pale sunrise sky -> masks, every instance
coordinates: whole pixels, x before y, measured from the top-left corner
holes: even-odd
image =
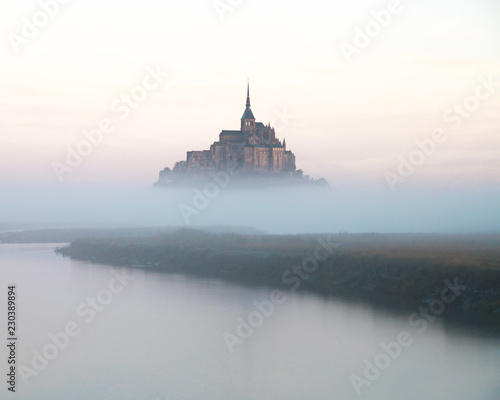
[[[68,0],[28,42],[12,46],[12,34],[21,35],[25,20],[32,21],[44,1],[0,1],[0,183],[59,183],[51,167],[54,162],[64,163],[68,147],[75,148],[84,137],[84,130],[96,128],[104,117],[116,121],[116,127],[74,171],[65,175],[63,184],[98,183],[153,184],[160,169],[186,157],[186,151],[208,149],[222,129],[238,129],[245,104],[247,76],[250,80],[252,109],[258,122],[274,121],[278,135],[296,155],[297,166],[313,177],[325,177],[331,182],[357,182],[385,186],[384,172],[397,170],[400,156],[406,157],[417,148],[415,141],[431,138],[434,129],[444,129],[447,137],[414,173],[406,184],[499,185],[500,176],[500,4],[497,0],[402,0],[399,14],[393,14],[390,23],[348,62],[341,49],[341,43],[353,44],[357,29],[374,20],[372,13],[387,9],[389,1],[339,1],[333,0],[285,1],[243,0],[219,17],[212,0],[168,1]],[[159,67],[170,74],[122,121],[111,105],[143,81],[148,69]],[[478,86],[487,79],[498,84],[482,89],[478,107],[454,129],[455,124],[442,118],[448,109],[474,95]],[[277,117],[277,111],[291,115],[286,124]]]

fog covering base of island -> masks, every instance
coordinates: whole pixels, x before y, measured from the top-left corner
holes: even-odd
[[[304,186],[247,188],[229,186],[215,189],[212,181],[205,184],[179,189],[157,189],[150,186],[86,185],[5,185],[0,197],[0,231],[35,228],[105,228],[183,226],[187,227],[210,226],[245,226],[272,233],[348,232],[352,233],[375,232],[440,232],[444,233],[495,232],[500,231],[500,213],[497,208],[500,201],[500,190],[478,186],[474,188],[405,186],[393,194],[385,185],[371,186],[331,182],[329,187]]]

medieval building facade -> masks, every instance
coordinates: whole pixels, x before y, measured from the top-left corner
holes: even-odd
[[[210,150],[187,152],[186,171],[189,175],[226,169],[230,166],[241,170],[245,173],[254,174],[267,174],[292,173],[295,169],[295,155],[287,149],[285,140],[281,141],[276,137],[274,127],[256,121],[251,109],[249,88],[248,84],[246,106],[242,117],[240,130],[223,130],[219,135],[219,140],[210,145]]]

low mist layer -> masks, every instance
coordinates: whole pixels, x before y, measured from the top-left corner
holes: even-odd
[[[30,227],[113,228],[132,227],[181,226],[189,227],[222,225],[231,226],[246,226],[272,233],[345,232],[486,232],[497,231],[500,226],[500,214],[498,210],[500,191],[492,189],[461,189],[411,188],[397,193],[368,187],[338,186],[334,182],[328,187],[265,187],[249,189],[201,185],[197,187],[180,189],[157,189],[149,187],[77,186],[7,186],[0,197],[0,230],[24,229]]]

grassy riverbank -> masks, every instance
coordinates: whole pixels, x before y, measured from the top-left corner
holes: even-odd
[[[440,296],[447,283],[460,286],[458,298],[445,306],[463,313],[477,313],[493,319],[500,319],[500,235],[460,235],[376,234],[354,235],[346,234],[324,235],[258,235],[218,234],[195,230],[180,230],[174,232],[142,237],[84,238],[75,240],[68,246],[57,250],[60,254],[80,260],[122,266],[134,266],[169,273],[176,273],[221,279],[245,284],[264,285],[289,290],[305,290],[324,295],[356,297],[369,301],[382,298],[395,305],[404,304],[414,307],[429,304]]]

